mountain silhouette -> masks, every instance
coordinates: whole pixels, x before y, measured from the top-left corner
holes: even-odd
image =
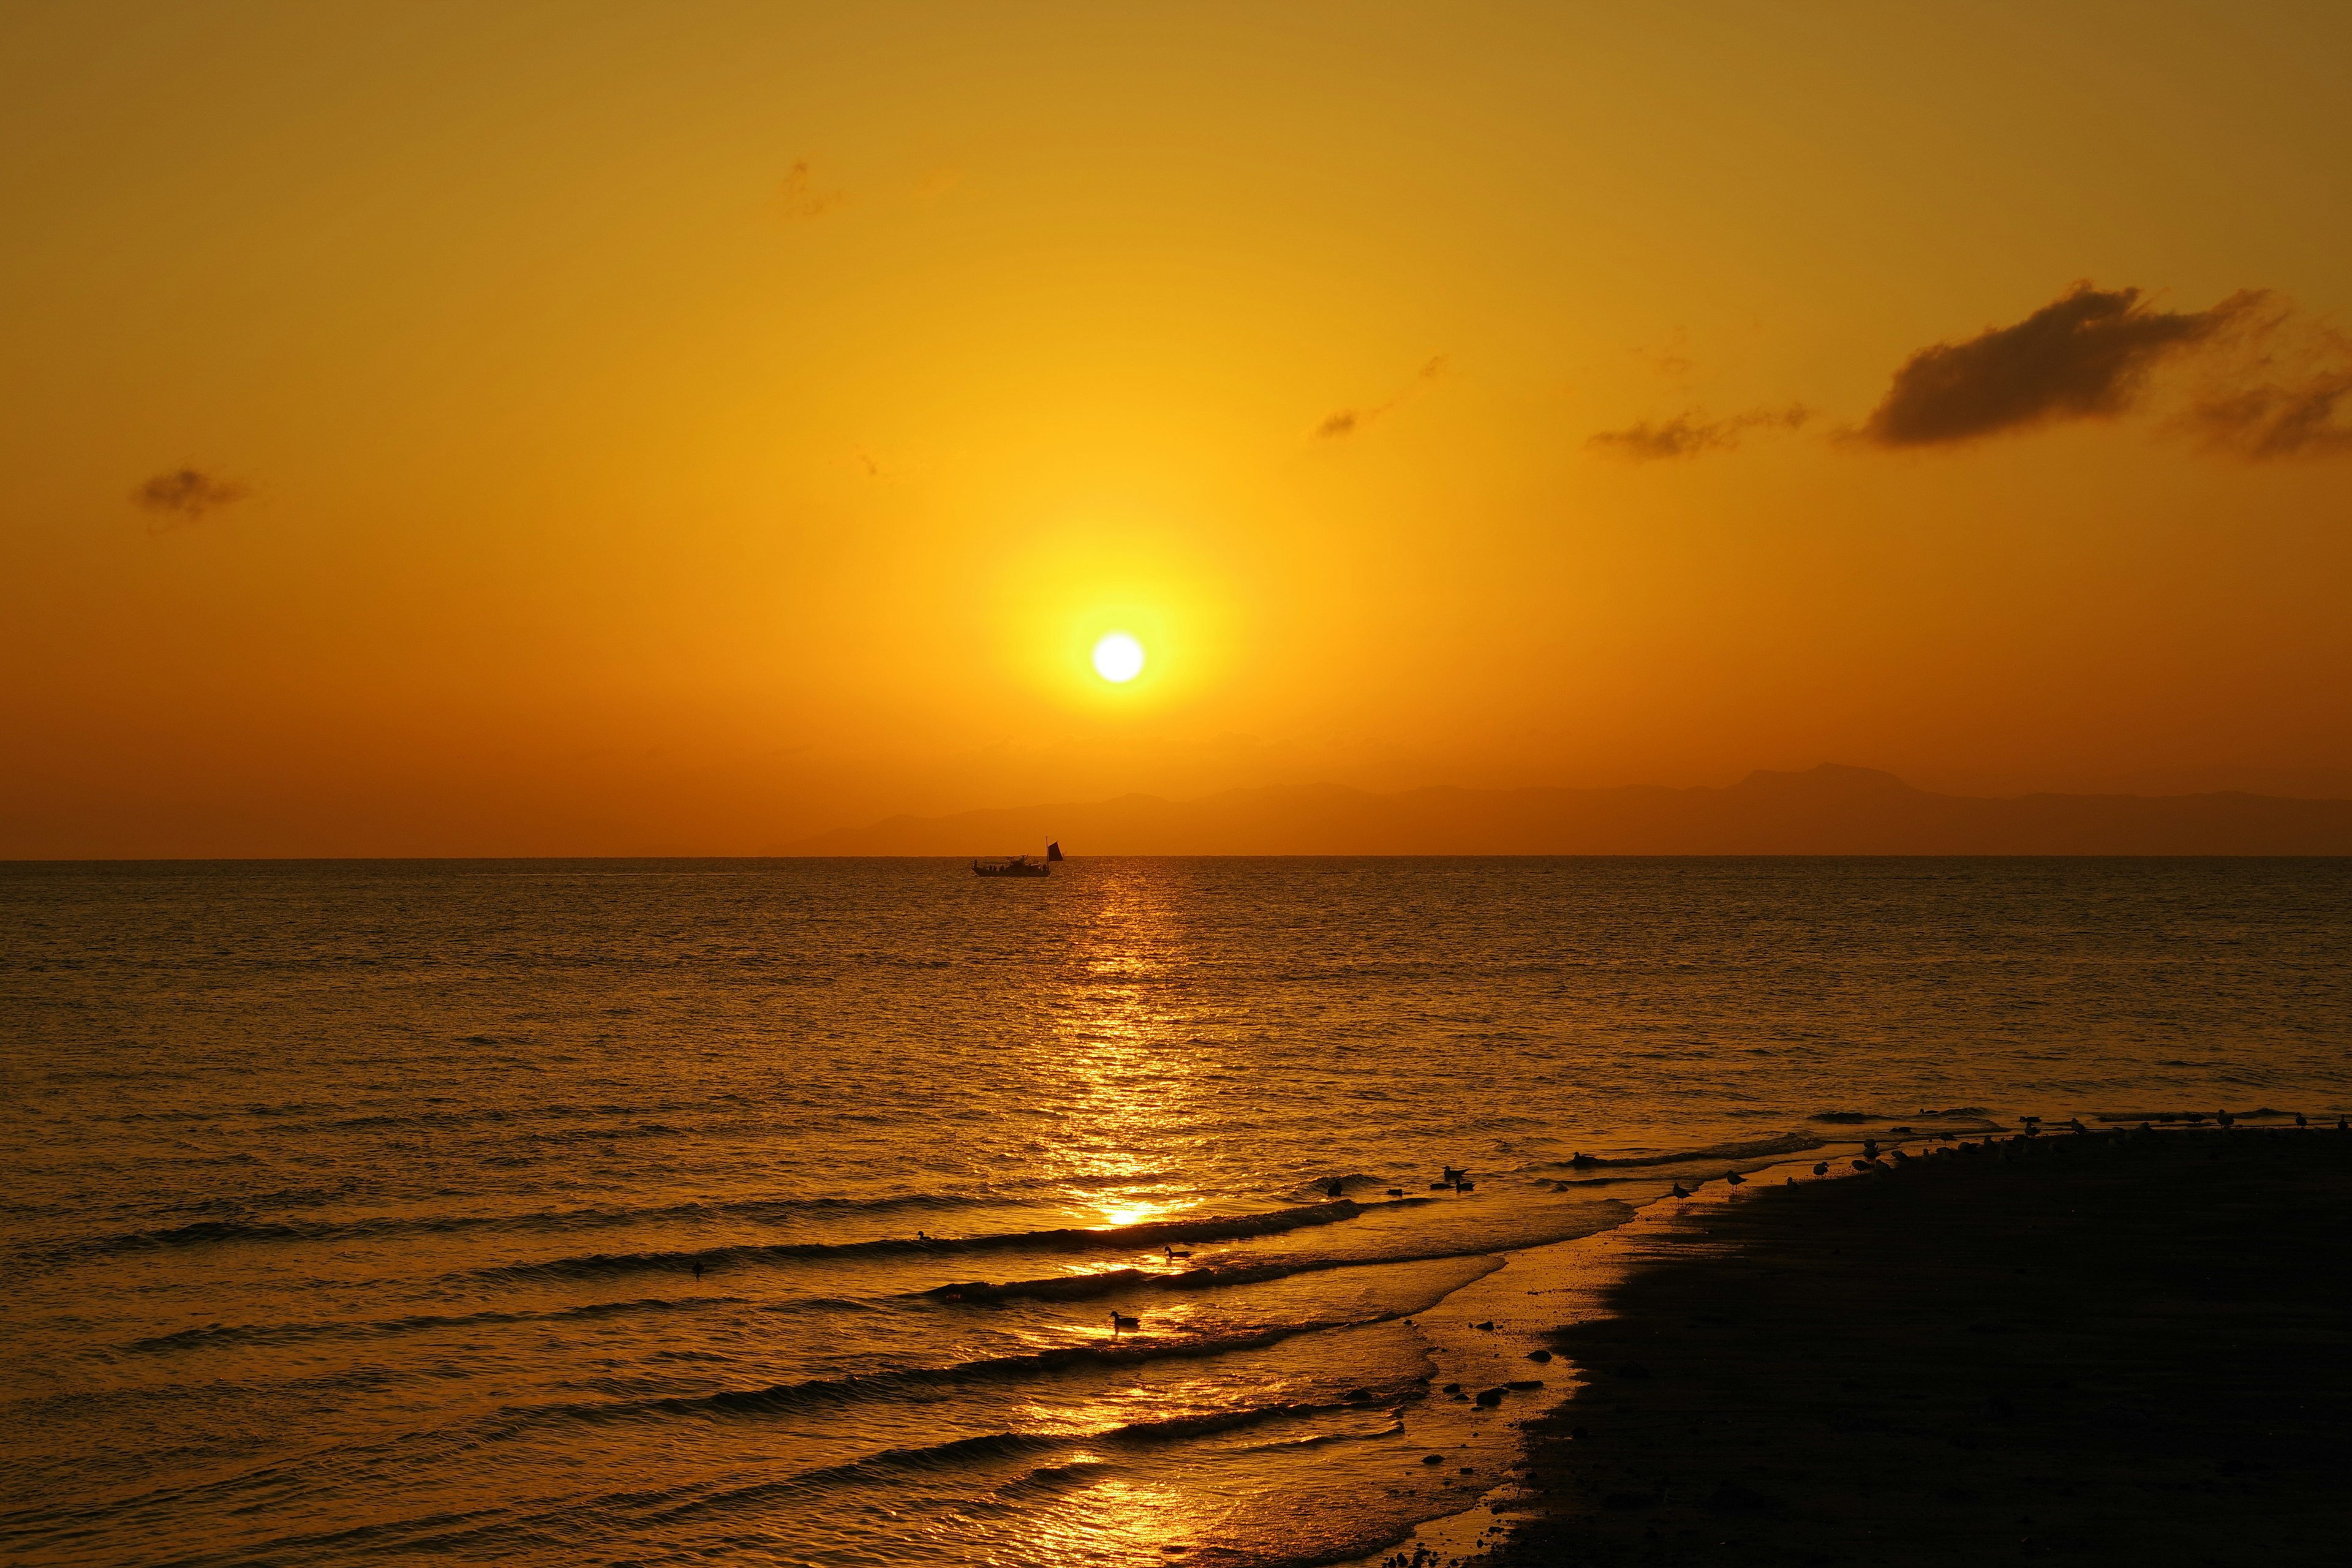
[[[1479,789],[1433,787],[1384,795],[1327,784],[1239,789],[1181,803],[1139,793],[1100,802],[970,812],[940,817],[896,816],[866,826],[827,832],[782,849],[795,856],[975,856],[1034,850],[1051,837],[1075,855],[2352,855],[2352,801],[2287,798],[2231,792],[2161,796],[2037,794],[2002,799],[1924,792],[1882,771],[1827,763],[1805,772],[1757,772],[1727,788]]]

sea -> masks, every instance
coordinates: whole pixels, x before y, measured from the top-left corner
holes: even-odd
[[[978,879],[964,862],[915,859],[20,864],[0,867],[0,1557],[54,1564],[1282,1564],[1366,1561],[1478,1502],[1511,1471],[1523,1414],[1573,1389],[1572,1369],[1538,1363],[1541,1261],[1738,1173],[1781,1183],[1856,1149],[2078,1120],[2352,1111],[2352,861],[2272,859],[1079,859],[1040,879]],[[1500,1363],[1465,1372],[1502,1313],[1521,1388],[1478,1402]]]

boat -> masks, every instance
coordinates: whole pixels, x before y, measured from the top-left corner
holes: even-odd
[[[1010,877],[1042,878],[1050,875],[1050,863],[1064,859],[1057,842],[1049,843],[1044,859],[1034,859],[1025,855],[990,860],[975,859],[972,863],[972,872],[981,877]]]

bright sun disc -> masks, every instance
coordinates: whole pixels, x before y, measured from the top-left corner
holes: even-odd
[[[1104,679],[1114,683],[1123,683],[1134,679],[1140,672],[1145,663],[1145,650],[1135,637],[1123,631],[1106,635],[1095,645],[1092,654],[1092,663],[1096,671]]]

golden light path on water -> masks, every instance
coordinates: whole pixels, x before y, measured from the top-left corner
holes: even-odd
[[[1182,955],[1182,925],[1160,889],[1140,878],[1096,879],[1087,894],[1095,902],[1058,993],[1047,999],[1051,1026],[1037,1037],[1034,1073],[1042,1102],[1054,1112],[1042,1164],[1081,1224],[1116,1227],[1181,1217],[1192,1205],[1183,1168],[1197,1130],[1213,1122],[1163,986]],[[1074,1564],[1165,1561],[1168,1548],[1210,1539],[1232,1507],[1202,1489],[1142,1481],[1116,1472],[1113,1453],[1082,1449],[1061,1467],[1076,1484],[1029,1522],[1037,1533],[1024,1545],[1036,1562]],[[1100,1433],[1160,1419],[1172,1411],[1197,1412],[1218,1396],[1213,1382],[1181,1363],[1139,1363],[1099,1391],[1097,1406],[1081,1419]],[[1184,1338],[1192,1309],[1172,1296],[1127,1335],[1152,1339]],[[1082,1343],[1118,1338],[1108,1311],[1090,1319],[1074,1308],[1068,1332]],[[1031,1405],[1022,1419],[1066,1429],[1073,1413],[1067,1405]],[[1131,1256],[1071,1265],[1074,1274],[1135,1265]]]

